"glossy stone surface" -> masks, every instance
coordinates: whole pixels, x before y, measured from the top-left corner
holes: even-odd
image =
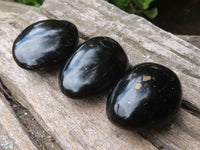
[[[24,30],[21,33],[16,39],[13,45],[13,56],[17,64],[21,67],[26,68],[24,69],[34,70],[48,68],[67,60],[72,54],[74,51],[76,46],[77,46],[79,38],[78,33],[78,31],[75,25],[67,21],[61,20],[44,20],[35,23],[29,26]]]
[[[106,91],[110,89],[124,74],[128,67],[128,59],[123,49],[117,42],[110,38],[106,37],[96,37],[87,41],[81,45],[66,64],[60,75],[60,86],[63,93],[69,97],[78,99],[79,98],[84,98],[94,96]]]
[[[182,96],[181,85],[179,80],[175,73],[165,67],[158,64],[152,63],[144,63],[136,66],[129,70],[123,78],[118,82],[116,86],[110,94],[108,98],[106,108],[108,117],[110,121],[119,126],[130,129],[142,129],[150,127],[157,127],[167,123],[172,119],[179,109],[182,101]]]

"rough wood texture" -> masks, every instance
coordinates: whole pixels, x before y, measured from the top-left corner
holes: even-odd
[[[194,36],[182,35],[178,35],[178,37],[183,39],[188,42],[198,47],[199,49],[200,47],[200,36]]]
[[[194,116],[185,111],[186,110],[181,109],[178,115],[176,120],[169,126],[161,130],[147,131],[142,132],[143,136],[153,143],[160,149],[173,149],[179,150],[177,149],[184,150],[198,150],[200,145],[199,146],[200,142],[200,120]]]
[[[24,13],[31,9],[34,10],[38,10],[37,8],[33,7],[27,6],[20,4],[8,1],[4,1],[0,0],[0,22],[10,22],[19,15],[23,14]]]
[[[154,26],[145,20],[134,15],[128,15],[111,5],[101,0],[92,1],[82,0],[76,0],[72,1],[66,0],[46,0],[42,8],[43,14],[32,11],[26,13],[12,22],[12,26],[6,23],[0,23],[0,76],[7,87],[11,90],[14,97],[21,103],[28,108],[38,121],[48,132],[54,136],[63,149],[134,149],[152,149],[161,148],[165,149],[198,150],[200,146],[200,121],[198,117],[194,116],[183,109],[179,112],[177,119],[169,126],[162,130],[152,131],[146,131],[141,133],[147,140],[135,132],[120,129],[111,124],[107,119],[105,112],[105,97],[98,97],[90,99],[75,101],[64,96],[59,90],[57,80],[59,69],[54,72],[31,72],[22,69],[17,66],[12,58],[11,49],[12,43],[22,29],[34,22],[48,17],[69,20],[75,23],[81,32],[81,38],[86,39],[89,37],[100,35],[106,35],[114,38],[121,44],[127,53],[131,64],[134,64],[149,61],[157,62],[167,66],[175,71],[181,79],[184,91],[184,97],[185,101],[195,108],[198,114],[200,103],[199,99],[200,85],[200,66],[200,50],[194,46]]]
[[[22,128],[20,124],[16,118],[14,113],[10,107],[8,103],[5,99],[3,95],[0,92],[0,149],[2,150],[6,149],[15,150],[25,150],[29,149],[33,150],[37,150],[37,149],[33,144]]]

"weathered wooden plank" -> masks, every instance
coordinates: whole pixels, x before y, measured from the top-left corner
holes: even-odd
[[[183,89],[183,98],[187,100],[199,109],[200,109],[200,102],[199,98],[200,88],[200,49],[169,33],[164,31],[142,18],[135,15],[129,15],[110,4],[104,1],[100,0],[76,0],[72,1],[66,0],[46,0],[42,7],[42,11],[47,15],[53,18],[65,19],[71,21],[76,24],[79,30],[84,36],[89,37],[103,35],[111,37],[118,41],[123,47],[127,53],[131,64],[135,64],[143,62],[156,62],[164,65],[170,68],[176,72],[180,78],[182,83]]]
[[[0,149],[21,150],[25,150],[29,149],[33,150],[37,150],[37,149],[33,144],[22,128],[20,124],[15,116],[14,112],[12,110],[2,94],[1,92],[0,94]]]
[[[190,35],[176,35],[180,38],[183,39],[188,42],[191,43],[199,48],[200,48],[200,36]]]
[[[93,134],[100,135],[100,137],[95,137],[101,139],[102,134],[96,133],[95,129],[104,132],[110,129],[109,135],[113,137],[113,134],[118,134],[115,136],[124,135],[119,137],[124,141],[127,137],[130,140],[127,140],[126,145],[128,145],[133,142],[129,138],[134,137],[139,135],[133,133],[129,131],[125,131],[117,128],[109,123],[106,118],[104,107],[105,99],[99,98],[92,103],[88,100],[84,101],[74,101],[66,97],[63,97],[62,93],[59,91],[57,83],[57,72],[51,73],[38,73],[26,71],[13,64],[16,70],[11,69],[15,74],[19,74],[22,76],[18,78],[16,76],[14,81],[10,76],[3,77],[5,84],[10,88],[14,95],[22,104],[26,105],[29,110],[35,115],[40,123],[55,136],[59,143],[65,144],[63,140],[63,136],[64,131],[71,132],[65,135],[68,137],[74,134],[76,136],[72,138],[82,143],[82,146],[87,144],[80,132],[76,130],[71,130],[74,128],[63,129],[65,125],[64,121],[68,121],[69,118],[60,121],[59,131],[57,128],[57,124],[52,120],[60,120],[59,112],[64,116],[69,115],[83,121],[78,122],[78,124],[76,119],[70,121],[72,122],[76,122],[77,124],[77,128],[86,128],[79,123],[85,121],[78,117],[87,117],[92,124],[87,124]],[[198,141],[199,137],[199,133],[197,132],[199,129],[199,119],[191,115],[184,115],[188,112],[183,111],[179,116],[177,122],[183,126],[178,126],[177,123],[172,124],[173,128],[164,130],[161,134],[155,131],[147,132],[143,133],[145,137],[151,137],[150,141],[159,147],[178,149],[184,149],[189,148],[187,144],[193,142],[200,146]],[[21,29],[21,30],[28,25],[29,25],[32,20],[28,19],[33,12],[28,13],[19,17],[16,22],[13,22],[14,26]],[[45,19],[45,17],[39,14],[35,13],[35,17],[32,18],[34,22],[41,19]],[[46,113],[50,113],[46,110],[51,110],[53,109],[61,109],[57,113],[53,116]],[[193,123],[191,124],[197,128],[188,128],[189,124],[187,122],[181,121],[181,117]],[[118,150],[121,145],[120,141],[115,142],[111,142],[117,146],[113,147]],[[16,89],[16,87],[19,83],[23,90]],[[48,101],[48,106],[44,106],[43,102]],[[10,62],[15,63],[12,61],[12,55],[6,60],[10,59]],[[184,141],[184,144],[176,146],[177,143],[180,143]],[[14,29],[11,29],[16,32],[16,37],[19,31]],[[10,73],[3,71],[3,76]],[[33,83],[28,84],[28,79],[30,79]],[[191,148],[196,149],[196,145],[192,145]],[[75,110],[78,109],[78,111],[82,111],[81,115]],[[90,114],[97,115],[96,117],[91,117]],[[72,116],[70,114],[72,110],[74,111]],[[96,125],[101,125],[101,127],[94,127]],[[11,44],[15,37],[12,37]],[[92,135],[90,141],[95,141],[94,139],[92,140]],[[3,43],[8,43],[8,41],[4,41]],[[44,95],[43,89],[46,89]],[[60,130],[62,129],[62,134],[60,134]],[[20,81],[22,77],[24,81]],[[99,122],[99,118],[103,118]],[[129,148],[133,148],[131,144]],[[12,32],[10,31],[6,31],[7,33]],[[59,106],[56,102],[59,101]],[[89,142],[89,145],[94,145]],[[172,134],[174,136],[167,136]],[[31,92],[29,90],[31,86]],[[105,114],[101,114],[102,111]],[[101,128],[107,128],[103,130]],[[69,102],[71,104],[69,107]],[[8,67],[10,64],[7,64]],[[43,108],[43,111],[40,110]],[[95,109],[95,112],[92,110]],[[178,132],[174,131],[178,130]],[[108,135],[104,137],[108,137]],[[111,145],[107,145],[108,147]]]
[[[192,150],[198,150],[200,145],[199,146],[200,136],[200,119],[194,116],[182,109],[181,109],[177,116],[177,118],[171,125],[166,127],[162,129],[157,130],[147,131],[142,132],[143,135],[158,147],[164,149],[173,149]]]
[[[30,110],[41,124],[54,136],[64,149],[68,148],[87,149],[119,149],[123,146],[124,149],[153,149],[155,148],[147,141],[143,139],[137,134],[133,132],[120,129],[111,124],[106,118],[105,111],[105,98],[99,97],[92,100],[86,100],[74,101],[62,95],[57,84],[57,72],[47,73],[40,73],[25,71],[17,66],[12,59],[11,50],[12,43],[19,31],[31,23],[41,19],[45,19],[46,17],[35,12],[30,12],[18,18],[16,22],[12,22],[17,29],[7,24],[1,24],[0,31],[0,58],[3,58],[0,61],[0,76],[12,92],[15,98],[18,100]],[[180,111],[177,121],[171,125],[171,128],[163,130],[161,133],[158,131],[147,131],[142,134],[157,146],[166,149],[196,149],[200,146],[199,141],[199,119],[183,110]],[[113,28],[113,32],[109,35],[123,44],[128,54],[132,64],[148,60],[153,62],[152,58],[159,62],[157,59],[158,54],[150,53],[142,46],[138,46],[137,42],[131,39],[124,41],[125,35],[121,37]],[[88,29],[81,20],[78,24],[78,28],[84,28]],[[83,38],[87,36],[92,37],[86,31],[81,33]],[[180,68],[175,71],[183,76],[185,72],[183,72]],[[187,75],[185,75],[185,86],[189,84],[190,80],[188,81]],[[87,23],[91,23],[91,21],[87,20],[87,16],[81,13],[79,14],[86,18]],[[131,47],[131,42],[133,42],[133,49],[137,51],[133,53]],[[95,3],[87,3],[87,6],[96,5]],[[131,56],[137,56],[140,57],[135,60]],[[164,63],[167,61],[163,52]],[[117,14],[115,14],[113,19],[117,19]],[[74,16],[70,16],[68,20],[73,19]],[[188,44],[189,47],[194,48],[194,46]],[[66,16],[58,18],[66,19]],[[113,27],[117,24],[113,21]],[[84,10],[82,3],[80,6]],[[158,37],[163,38],[158,33]],[[94,12],[93,8],[89,11]],[[94,36],[99,34],[97,31]],[[143,60],[138,59],[140,58],[145,58]],[[53,16],[48,13],[51,18]],[[100,30],[100,26],[96,29]],[[195,82],[191,84],[199,84]],[[125,25],[124,30],[127,30]],[[188,101],[192,102],[189,98]],[[107,20],[103,20],[104,23]]]
[[[10,22],[14,20],[12,19],[14,19],[19,15],[23,14],[29,10],[31,9],[34,10],[40,10],[34,7],[29,6],[25,6],[21,4],[13,2],[8,1],[4,1],[0,0],[0,22]]]
[[[64,96],[59,89],[57,82],[57,72],[47,73],[39,73],[27,71],[20,68],[16,65],[12,57],[11,51],[12,43],[20,31],[7,24],[0,24],[0,53],[1,57],[0,64],[1,68],[0,72],[0,76],[6,86],[11,90],[14,97],[26,107],[27,107],[43,127],[54,136],[63,149],[101,149],[99,150],[108,149],[119,149],[122,147],[125,149],[157,149],[152,144],[136,133],[122,130],[114,126],[107,120],[105,112],[105,100],[100,99],[75,101]],[[22,16],[27,21],[22,24],[26,25],[31,23],[31,21],[36,22],[35,18],[39,17],[38,20],[46,18],[43,16],[36,15],[36,12],[31,12],[32,13]],[[33,13],[35,17],[31,20],[30,16],[33,16]]]

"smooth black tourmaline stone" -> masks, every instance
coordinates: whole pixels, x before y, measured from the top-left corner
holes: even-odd
[[[181,85],[179,80],[175,73],[165,67],[158,64],[152,63],[144,63],[138,65],[134,67],[118,82],[116,86],[108,97],[106,109],[109,120],[118,125],[125,128],[132,129],[140,130],[146,128],[159,127],[164,124],[170,121],[179,109],[182,101],[182,96]]]
[[[67,21],[61,20],[44,20],[33,24],[27,27],[16,39],[13,45],[13,56],[17,64],[22,67],[26,69],[33,70],[48,68],[61,63],[71,56],[73,53],[78,43],[79,38],[78,33],[78,31],[75,25]]]
[[[124,74],[128,67],[128,59],[123,49],[117,42],[110,38],[106,37],[96,37],[87,41],[81,45],[66,64],[60,75],[60,86],[63,93],[69,97],[78,99],[83,98],[94,96],[106,91],[112,87]]]

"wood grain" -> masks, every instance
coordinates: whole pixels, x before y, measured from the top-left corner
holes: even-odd
[[[64,0],[46,0],[42,8],[42,13],[33,11],[30,11],[20,16],[10,24],[4,23],[0,23],[0,76],[5,84],[12,92],[13,96],[31,112],[37,120],[50,134],[54,136],[63,149],[97,149],[101,150],[106,149],[158,149],[197,150],[200,146],[200,122],[199,118],[194,116],[183,109],[179,113],[175,122],[173,122],[168,126],[161,130],[141,132],[141,135],[135,132],[117,128],[108,121],[105,111],[105,96],[82,100],[73,100],[63,95],[60,91],[58,85],[58,78],[59,68],[52,72],[32,72],[24,70],[18,67],[12,58],[11,49],[13,41],[22,30],[30,24],[39,20],[46,19],[47,17],[61,19],[65,19],[74,22],[80,30],[81,39],[86,39],[93,36],[104,35],[109,36],[117,40],[123,47],[127,53],[131,64],[134,64],[148,61],[152,61],[160,63],[174,70],[178,75],[182,82],[184,93],[184,99],[193,104],[198,110],[200,105],[199,98],[200,87],[199,80],[199,54],[200,50],[194,46],[162,30],[143,19],[134,15],[129,15],[123,12],[111,5],[103,1],[98,0],[91,2],[92,1],[76,0],[72,1]]]
[[[40,10],[34,7],[28,6],[26,6],[18,3],[12,2],[11,2],[7,0],[4,1],[0,0],[0,22],[8,22],[8,23],[13,21],[13,19],[14,19],[18,16],[25,13],[29,10],[31,9],[32,10]]]
[[[0,94],[0,134],[0,149],[2,150],[6,149],[15,150],[25,150],[29,149],[33,150],[37,150],[37,149],[33,144],[22,128],[10,106],[9,105],[9,104],[5,99],[1,92]]]
[[[193,36],[189,35],[178,35],[179,38],[183,39],[188,42],[198,47],[199,49],[200,47],[200,36],[199,35],[197,36],[191,35]]]
[[[148,131],[143,131],[142,134],[143,136],[153,143],[160,149],[170,149],[195,150],[193,149],[198,150],[200,145],[199,141],[200,141],[200,119],[192,115],[183,109],[181,109],[177,116],[176,120],[164,128],[156,130]]]

